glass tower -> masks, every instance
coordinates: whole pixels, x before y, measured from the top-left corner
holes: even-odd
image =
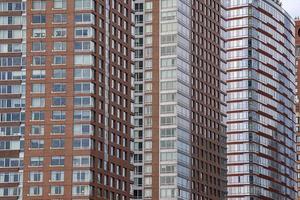
[[[223,0],[223,5],[225,9],[226,27],[227,73],[227,121],[228,199],[233,200],[283,199],[295,199],[295,70],[295,46],[294,23],[290,16],[282,9],[279,1],[271,0]]]
[[[224,199],[226,191],[225,140],[224,110],[225,69],[221,57],[220,14],[220,1],[170,0],[135,0],[135,7],[135,110],[134,150],[134,162],[135,168],[133,189],[134,193],[134,199],[187,200],[194,200],[210,198],[215,199]]]

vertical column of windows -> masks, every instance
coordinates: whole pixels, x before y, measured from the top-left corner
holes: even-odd
[[[144,150],[144,141],[145,137],[144,130],[144,117],[145,113],[144,94],[145,85],[144,84],[145,77],[144,68],[145,70],[144,62],[145,64],[144,58],[145,42],[144,35],[145,1],[137,1],[134,3],[135,15],[135,36],[134,49],[135,53],[134,62],[134,88],[135,86],[134,99],[135,102],[134,107],[134,136],[133,134],[134,142],[134,164],[133,162],[135,168],[133,180],[134,180],[133,190],[133,194],[135,199],[143,199],[144,189],[143,191],[144,179]]]
[[[25,46],[26,40],[25,36],[26,26],[26,19],[25,4],[19,1],[13,1],[9,2],[0,2],[0,75],[0,128],[0,150],[1,154],[0,159],[0,166],[2,170],[0,176],[0,199],[17,198],[22,194],[23,186],[23,175],[22,166],[23,168],[24,137],[25,127],[24,129],[25,115],[25,87],[26,71],[25,62],[26,50]]]

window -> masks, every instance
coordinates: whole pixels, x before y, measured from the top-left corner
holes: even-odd
[[[90,55],[75,55],[74,60],[75,65],[94,65],[94,56]]]
[[[83,24],[90,23],[94,24],[95,20],[95,16],[93,14],[87,13],[79,13],[81,14],[76,14],[75,17],[75,23],[78,24]]]
[[[53,8],[56,9],[66,9],[67,5],[67,4],[66,0],[54,0],[53,4]]]
[[[46,36],[46,29],[42,29],[40,28],[38,29],[33,29],[32,33],[32,37],[35,38],[45,38]]]
[[[73,186],[72,189],[72,196],[89,196],[91,193],[92,192],[92,188],[90,186],[86,185],[75,185],[77,186]]]
[[[52,139],[51,142],[51,148],[56,149],[60,149],[64,148],[64,139]]]
[[[92,135],[94,132],[94,126],[89,124],[78,124],[74,125],[73,129],[74,135]]]
[[[65,125],[52,125],[51,134],[54,135],[58,135],[65,134]]]
[[[53,69],[52,78],[55,79],[65,79],[66,77],[66,70],[64,69],[55,69],[54,71]]]
[[[74,156],[73,159],[73,167],[90,167],[92,164],[92,158],[89,156]]]
[[[64,181],[64,172],[62,171],[51,171],[51,181],[54,182]]]
[[[79,121],[79,120],[84,121],[92,121],[94,118],[94,112],[90,110],[75,110],[74,113],[74,120]]]
[[[143,3],[136,3],[135,6],[135,12],[143,12]]]
[[[32,182],[42,182],[43,180],[43,172],[30,172],[29,175],[29,180]]]
[[[31,116],[31,120],[37,121],[41,121],[44,120],[44,112],[42,111],[35,111],[33,112],[32,112]]]
[[[74,89],[75,93],[94,93],[94,91],[95,85],[91,83],[78,83],[74,84]]]
[[[32,125],[31,128],[31,133],[29,134],[34,135],[44,135],[44,126],[42,125]]]
[[[92,179],[92,175],[91,171],[87,170],[77,170],[73,171],[73,182],[90,182]]]
[[[54,42],[53,45],[53,51],[66,51],[66,42]]]
[[[45,93],[45,84],[32,84],[31,87],[31,93]]]
[[[67,36],[67,32],[66,28],[54,28],[53,33],[53,37],[66,37]]]
[[[39,167],[43,166],[44,158],[42,157],[31,157],[30,160],[30,166],[33,167]]]
[[[20,11],[24,10],[24,6],[23,6],[22,2],[0,2],[0,10],[1,12],[6,11]]]
[[[21,25],[23,24],[23,20],[24,20],[23,16],[0,16],[0,25]]]
[[[32,10],[45,10],[46,8],[46,1],[42,0],[33,0],[32,3]]]
[[[32,22],[33,24],[37,24],[46,23],[46,16],[44,15],[33,15],[32,18]]]
[[[45,107],[45,98],[31,98],[31,107]]]
[[[64,193],[64,186],[51,186],[50,193],[52,195],[63,195]]]
[[[45,70],[32,70],[32,73],[31,78],[34,79],[44,79],[46,74],[45,75]]]
[[[94,51],[94,46],[95,46],[93,42],[89,41],[76,41],[74,45],[75,46],[75,50],[76,52],[89,51]]]
[[[143,23],[143,15],[135,15],[135,21],[136,25],[138,23]]]
[[[57,93],[62,93],[66,92],[66,84],[62,83],[56,83],[54,84],[53,84],[52,88],[52,92]]]
[[[53,156],[51,159],[51,166],[64,166],[64,156]]]
[[[143,27],[141,26],[136,26],[135,29],[135,35],[143,35]]]
[[[162,0],[161,3],[162,10],[163,9],[175,8],[177,4],[177,0]]]
[[[152,2],[146,2],[145,5],[145,10],[148,10],[146,11],[152,10],[153,4],[152,6]]]
[[[53,17],[53,23],[59,23],[57,24],[62,23],[66,23],[67,21],[67,15],[65,14],[54,14]]]
[[[74,106],[77,107],[93,107],[94,105],[94,98],[90,97],[78,96],[80,97],[74,97]]]
[[[52,100],[52,106],[59,107],[64,107],[66,104],[66,98],[64,97],[53,97]]]
[[[46,59],[46,57],[44,56],[33,56],[32,59],[32,65],[36,66],[41,65],[45,65]]]
[[[81,149],[79,150],[86,149],[92,149],[92,140],[88,138],[75,138],[73,141],[73,149]]]
[[[29,189],[29,196],[41,196],[43,192],[43,188],[40,186],[31,186]]]
[[[88,79],[86,80],[94,79],[94,71],[92,69],[86,68],[82,68],[80,69],[75,69],[74,76],[75,80],[81,80]]]
[[[66,118],[66,112],[64,111],[52,111],[52,120],[65,120]]]
[[[53,59],[53,64],[56,65],[62,65],[66,64],[66,56],[54,56]]]
[[[44,147],[44,140],[31,140],[30,143],[30,148],[33,149],[43,149]]]
[[[75,10],[87,10],[94,9],[94,1],[92,0],[75,0]]]
[[[93,28],[89,27],[77,27],[79,28],[75,28],[75,38],[83,38],[90,37],[94,37],[95,31]]]
[[[41,51],[45,51],[46,49],[46,43],[44,42],[33,42],[32,45],[32,51],[40,52]]]

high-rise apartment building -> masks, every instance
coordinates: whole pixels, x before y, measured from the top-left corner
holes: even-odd
[[[132,126],[131,122],[132,110],[132,40],[132,9],[130,0],[99,1],[89,0],[0,0],[0,135],[0,199],[10,200],[17,199],[29,200],[40,199],[74,199],[83,200],[102,199],[125,200],[130,199],[131,183],[130,174],[133,169],[130,163],[132,154],[130,147]]]
[[[289,199],[295,199],[295,109],[295,51],[294,20],[285,12],[277,0],[222,0],[225,8],[226,28],[227,74],[227,128],[228,200]]]
[[[296,53],[296,78],[297,76],[296,83],[296,92],[297,96],[296,101],[296,126],[297,124],[296,128],[297,136],[296,140],[297,144],[296,148],[297,152],[297,164],[296,168],[297,172],[297,199],[300,199],[300,101],[299,103],[300,98],[299,95],[300,87],[299,82],[300,84],[300,20],[298,17],[295,22],[296,27],[295,31],[296,37],[295,35]]]
[[[225,199],[226,193],[226,145],[224,120],[225,106],[225,68],[221,46],[222,41],[220,21],[221,9],[220,0],[135,0],[134,4],[135,12],[135,92],[134,121],[135,127],[133,136],[134,140],[134,182],[133,191],[134,199],[176,200]]]

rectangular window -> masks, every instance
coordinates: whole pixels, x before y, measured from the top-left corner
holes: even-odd
[[[89,41],[76,41],[74,44],[75,48],[74,46],[76,52],[89,51],[94,51],[94,46],[95,46],[93,42]]]
[[[32,112],[31,116],[31,120],[38,121],[43,121],[44,119],[44,112],[42,111],[35,111],[33,112]]]
[[[77,93],[94,93],[95,89],[95,85],[91,83],[87,82],[87,83],[85,82],[83,83],[78,83],[74,84],[74,92]]]
[[[37,24],[46,23],[46,16],[44,15],[33,15],[32,18],[32,22],[33,24]]]
[[[89,23],[94,24],[95,22],[95,16],[93,14],[89,13],[79,13],[81,14],[76,14],[75,17],[75,23],[78,24],[91,24]]]
[[[45,65],[46,61],[46,57],[44,56],[33,56],[32,59],[32,65],[37,66],[41,65]]]
[[[42,157],[31,157],[30,160],[30,166],[33,167],[42,167],[43,166],[44,158]]]
[[[78,124],[74,125],[73,129],[74,135],[90,135],[94,134],[94,126],[89,124]]]
[[[74,120],[77,121],[90,121],[94,120],[94,112],[90,110],[75,110],[74,113]]]
[[[44,126],[42,125],[32,125],[31,128],[31,133],[29,134],[34,135],[44,135]]]
[[[65,79],[66,77],[66,70],[64,69],[55,69],[54,71],[53,69],[52,78],[55,79]]]
[[[92,175],[91,171],[87,170],[77,170],[73,171],[73,182],[90,182],[92,179]]]
[[[51,134],[54,135],[60,135],[65,134],[65,125],[52,125]]]
[[[53,51],[66,51],[66,42],[54,42],[53,45]]]
[[[65,65],[66,63],[66,56],[54,56],[53,59],[53,65]]]
[[[90,167],[92,164],[92,157],[88,156],[74,156],[73,159],[73,167]]]
[[[64,171],[51,171],[51,181],[54,182],[59,182],[64,181]]]
[[[39,52],[47,50],[46,49],[46,43],[44,42],[33,42],[32,45],[32,51]]]
[[[61,37],[59,38],[63,37],[66,37],[67,35],[67,29],[65,28],[54,28],[53,33],[53,37]]]
[[[78,27],[76,28],[75,29],[75,38],[81,38],[94,37],[95,33],[95,30],[93,28],[89,27]]]
[[[66,98],[64,97],[53,97],[52,100],[52,106],[57,107],[62,107],[66,106]]]
[[[67,15],[65,14],[54,14],[53,17],[53,23],[58,23],[56,24],[62,23],[66,23],[67,21]]]
[[[52,111],[52,120],[65,120],[66,118],[66,111]]]
[[[85,185],[75,185],[77,186],[73,186],[72,189],[72,196],[87,196],[91,195],[92,191],[92,190],[91,186]]]
[[[44,0],[33,0],[32,3],[32,10],[45,10],[46,8],[46,1]]]
[[[54,0],[53,3],[53,8],[56,9],[66,9],[67,5],[67,4],[66,0]]]
[[[32,84],[31,87],[31,93],[45,93],[45,84]]]
[[[73,149],[80,149],[78,150],[87,149],[92,149],[92,144],[93,144],[91,139],[87,138],[75,138],[77,139],[73,139]]]
[[[29,196],[41,196],[43,193],[43,188],[40,186],[31,186],[29,189]]]
[[[54,84],[53,84],[52,88],[52,92],[57,93],[62,93],[66,92],[66,84],[64,83],[56,83]]]
[[[44,147],[44,140],[31,140],[30,143],[30,148],[33,149],[43,149]]]
[[[78,97],[74,97],[74,106],[77,107],[93,107],[94,105],[94,98],[93,98],[89,96],[87,97],[82,96]]]
[[[90,55],[75,55],[74,57],[74,61],[75,65],[94,65],[94,56]]]
[[[43,29],[39,28],[37,29],[33,29],[32,32],[32,37],[35,38],[45,38],[46,36],[46,29]]]
[[[51,159],[51,166],[64,166],[64,158],[65,160],[64,156],[53,156]]]
[[[29,177],[30,182],[42,182],[43,180],[43,172],[30,172]]]
[[[86,68],[82,68],[80,69],[75,69],[74,76],[75,80],[82,80],[86,79],[87,80],[94,79],[94,71],[92,69]]]
[[[31,98],[31,107],[45,107],[45,98]]]
[[[64,193],[64,186],[51,186],[50,193],[52,195],[63,195]]]
[[[94,0],[75,0],[75,10],[94,10]]]
[[[64,139],[52,139],[51,142],[51,148],[54,149],[63,149],[64,147],[65,142]]]

